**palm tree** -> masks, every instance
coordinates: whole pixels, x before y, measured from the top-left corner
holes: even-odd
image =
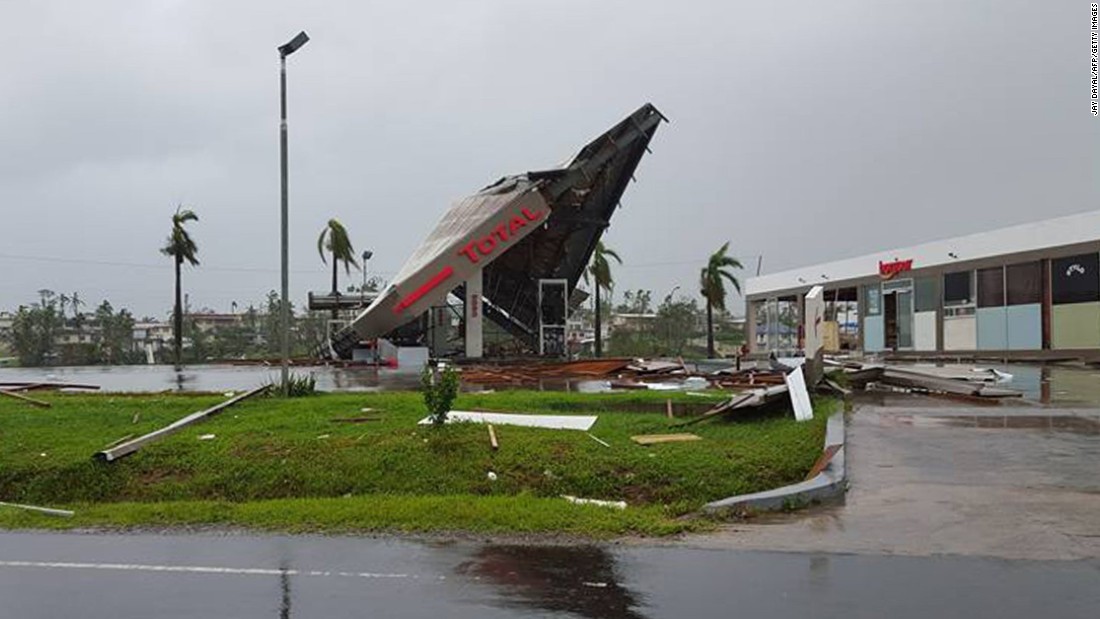
[[[713,323],[713,310],[717,309],[723,313],[726,309],[725,300],[727,293],[724,280],[727,280],[739,294],[742,289],[739,280],[730,269],[743,269],[742,264],[735,258],[726,254],[730,242],[726,242],[720,249],[710,256],[707,266],[701,270],[700,279],[701,292],[707,303],[707,342],[708,358],[715,358]]]
[[[323,262],[326,262],[326,251],[332,255],[332,294],[335,296],[339,294],[338,281],[338,264],[343,261],[347,275],[350,274],[350,269],[352,265],[359,267],[355,257],[355,252],[346,229],[337,219],[330,219],[318,238],[317,247]],[[335,305],[331,313],[334,320],[338,315],[338,310]]]
[[[165,246],[160,251],[164,254],[173,257],[175,269],[175,300],[173,320],[175,359],[176,369],[181,368],[183,316],[181,285],[181,267],[185,261],[191,265],[198,265],[199,261],[196,257],[198,250],[197,246],[184,227],[188,221],[198,221],[198,217],[192,210],[184,209],[180,204],[172,218],[172,229]]]
[[[594,298],[595,306],[595,357],[602,357],[601,308],[600,292],[601,288],[610,291],[614,284],[608,259],[609,256],[621,265],[622,261],[618,254],[613,250],[605,246],[602,241],[598,241],[592,255],[591,261],[587,269],[583,272],[585,281],[587,284],[590,274],[594,282],[595,294]]]
[[[70,307],[72,308],[74,323],[78,331],[82,330],[83,322],[82,315],[79,308],[85,304],[79,297],[79,293],[74,291],[70,299]]]

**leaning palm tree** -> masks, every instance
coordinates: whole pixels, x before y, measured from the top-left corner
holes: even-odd
[[[338,281],[338,266],[341,261],[344,265],[346,273],[350,275],[350,269],[353,265],[359,268],[355,256],[355,252],[346,229],[337,219],[330,219],[318,238],[317,247],[323,262],[326,262],[326,251],[332,255],[332,294],[335,296],[339,294]],[[338,315],[338,310],[335,305],[331,313],[334,320]]]
[[[198,265],[199,261],[196,257],[198,250],[197,246],[184,227],[188,221],[198,221],[198,217],[192,210],[184,209],[180,204],[172,218],[172,229],[165,246],[159,251],[173,258],[175,270],[175,299],[173,321],[175,362],[177,369],[181,368],[183,315],[181,287],[181,267],[185,261],[191,265]]]
[[[716,309],[722,312],[726,310],[725,300],[727,293],[724,280],[728,281],[739,294],[741,290],[740,282],[730,269],[743,269],[742,264],[735,258],[726,254],[730,242],[726,242],[720,249],[710,256],[707,266],[701,270],[700,279],[701,292],[707,302],[707,342],[708,358],[715,358],[713,323],[713,310]]]
[[[598,241],[592,255],[591,261],[588,267],[583,273],[585,282],[589,282],[590,274],[594,284],[595,321],[595,346],[594,351],[596,357],[602,357],[601,308],[600,289],[610,291],[614,284],[608,259],[609,256],[621,265],[622,261],[618,254],[613,250],[605,246],[602,241]]]

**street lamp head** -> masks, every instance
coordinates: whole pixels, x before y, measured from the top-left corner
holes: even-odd
[[[364,262],[369,260],[371,259],[373,255],[372,251],[368,250],[364,250],[362,253],[362,258]]]
[[[284,58],[292,54],[308,42],[309,38],[307,34],[303,31],[302,31],[286,44],[278,48],[279,53]]]

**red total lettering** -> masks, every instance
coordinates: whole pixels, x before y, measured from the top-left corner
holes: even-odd
[[[511,234],[515,235],[521,228],[526,226],[526,222],[521,217],[517,216],[513,216],[509,224],[509,229]]]
[[[474,264],[478,263],[479,259],[475,251],[474,246],[474,242],[472,241],[464,247],[459,253],[460,255],[464,255]]]
[[[537,211],[533,213],[526,207],[522,207],[521,211],[526,218],[530,221],[535,221],[543,216],[543,211]]]
[[[477,243],[478,250],[482,256],[488,256],[496,248],[497,242],[495,238],[491,235],[481,239]]]

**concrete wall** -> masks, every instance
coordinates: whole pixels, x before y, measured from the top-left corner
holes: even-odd
[[[1100,348],[1100,302],[1089,302],[1055,305],[1052,309],[1052,348],[1059,349],[1069,349]]]
[[[885,344],[884,317],[880,315],[875,316],[865,316],[863,324],[863,341],[864,351],[869,352],[875,352],[884,350]]]
[[[982,350],[1004,350],[1008,348],[1007,325],[1007,318],[1006,307],[988,307],[978,308],[976,313],[977,333],[977,349]]]
[[[1006,312],[1007,326],[1007,348],[1011,350],[1038,350],[1042,348],[1042,313],[1041,304],[1009,305]]]
[[[975,350],[977,342],[977,327],[975,315],[944,317],[944,350],[963,350],[970,351]]]
[[[934,311],[927,311],[923,312],[915,312],[913,325],[914,327],[914,350],[921,351],[933,351],[937,350],[937,330],[936,317],[937,313]]]

